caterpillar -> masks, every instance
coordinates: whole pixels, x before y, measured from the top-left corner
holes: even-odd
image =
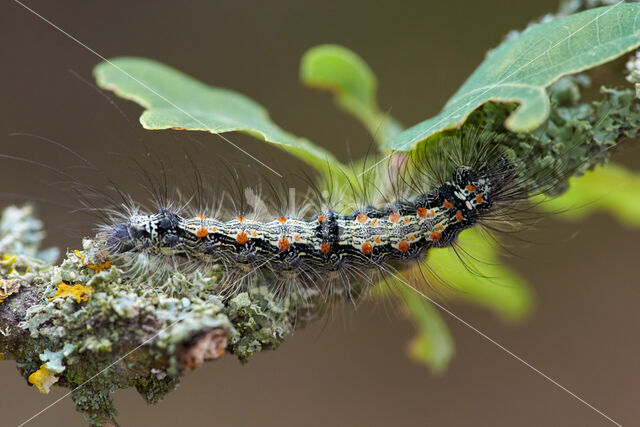
[[[153,285],[161,285],[173,271],[215,268],[223,271],[216,293],[230,297],[264,283],[281,301],[294,294],[303,298],[318,295],[327,301],[338,295],[354,304],[363,293],[399,270],[414,266],[429,268],[428,255],[432,248],[457,247],[458,237],[463,230],[479,226],[496,233],[539,216],[526,203],[535,194],[555,194],[564,191],[569,177],[606,160],[611,145],[601,146],[595,141],[576,141],[557,154],[557,163],[543,170],[531,166],[538,150],[487,129],[470,120],[469,124],[445,134],[407,155],[396,153],[386,161],[366,160],[360,165],[364,171],[330,182],[316,183],[311,196],[304,201],[305,209],[297,211],[277,202],[282,195],[277,188],[268,199],[276,201],[270,210],[249,201],[252,209],[245,207],[242,199],[259,198],[253,191],[246,194],[236,171],[220,193],[203,176],[197,163],[189,157],[189,165],[193,172],[190,191],[184,192],[168,178],[164,160],[146,168],[137,159],[133,159],[152,197],[154,208],[144,207],[103,173],[116,190],[116,198],[98,188],[89,186],[61,171],[63,178],[71,180],[85,206],[101,217],[96,238],[104,245],[105,257],[121,260],[131,278],[139,277],[150,278]],[[82,156],[73,154],[92,170],[97,168]],[[339,207],[331,198],[335,193],[343,199]],[[184,193],[192,195],[181,201]]]
[[[282,298],[290,295],[292,290],[322,295],[326,299],[339,294],[353,301],[367,288],[397,269],[427,257],[430,249],[455,246],[460,232],[480,224],[491,224],[491,228],[514,220],[512,213],[532,193],[549,190],[560,182],[555,175],[551,186],[543,179],[532,185],[530,173],[518,169],[514,160],[496,135],[470,127],[450,134],[410,156],[394,176],[386,176],[390,189],[378,190],[382,203],[365,205],[350,212],[330,208],[331,202],[323,201],[316,204],[327,207],[307,216],[280,214],[271,217],[257,212],[219,214],[212,216],[200,209],[175,208],[180,204],[158,195],[156,212],[145,211],[131,202],[122,210],[113,210],[99,230],[98,237],[104,241],[107,252],[114,255],[143,254],[153,261],[145,270],[157,273],[186,265],[221,265],[224,272],[220,293],[234,295],[240,290],[247,290],[257,276]],[[382,181],[368,177],[361,177],[363,187]],[[562,175],[566,179],[570,173],[567,169]],[[237,200],[241,195],[232,195],[231,200]]]

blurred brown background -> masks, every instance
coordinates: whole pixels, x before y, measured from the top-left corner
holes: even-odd
[[[241,91],[268,107],[275,121],[286,129],[326,146],[344,160],[366,153],[371,138],[352,119],[335,110],[328,98],[302,88],[298,82],[298,61],[306,48],[328,42],[346,45],[362,55],[380,78],[379,104],[408,125],[435,114],[466,77],[508,30],[520,27],[556,7],[556,1],[411,1],[395,2],[351,1],[201,1],[197,2],[121,1],[27,1],[28,5],[105,56],[140,55],[164,61],[208,83]],[[133,389],[115,393],[122,425],[398,425],[607,425],[606,420],[469,329],[444,315],[454,336],[458,352],[445,375],[438,377],[406,358],[404,349],[414,331],[403,315],[392,315],[382,304],[370,302],[324,326],[321,322],[298,332],[276,351],[259,354],[243,367],[230,355],[185,377],[179,389],[155,407],[147,406]],[[524,237],[543,243],[517,249],[518,257],[509,260],[510,265],[530,281],[537,295],[536,310],[522,325],[508,325],[485,310],[457,304],[448,305],[460,316],[622,424],[639,425],[638,384],[640,377],[638,246],[639,231],[629,229],[600,214],[578,225],[550,219]],[[29,132],[61,141],[126,183],[128,192],[139,192],[130,170],[118,155],[134,145],[180,157],[192,142],[186,134],[139,131],[137,124],[138,106],[115,100],[133,123],[131,127],[110,104],[73,74],[92,81],[91,70],[98,58],[10,0],[0,5],[2,101],[0,105],[0,152],[40,160],[56,166],[78,163],[69,153],[29,138],[6,136],[12,132]],[[39,215],[46,221],[50,244],[77,248],[81,237],[91,233],[93,219],[48,202],[74,205],[74,200],[49,184],[61,179],[40,168],[0,159],[2,191],[47,199],[37,204]],[[46,397],[25,384],[11,360],[0,363],[0,425],[16,425],[67,392],[58,388]],[[231,135],[232,140],[262,160],[288,172],[301,166],[294,159],[247,136]],[[189,134],[203,143],[215,168],[216,157],[255,170],[257,165],[214,135]],[[69,397],[33,421],[30,425],[85,425]],[[620,155],[626,164],[640,165],[640,149]],[[84,172],[87,182],[100,183],[100,177]],[[17,201],[3,193],[2,205]]]

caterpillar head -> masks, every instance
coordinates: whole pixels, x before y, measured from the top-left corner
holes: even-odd
[[[141,249],[153,248],[156,244],[160,250],[164,247],[175,245],[178,238],[177,234],[178,224],[180,218],[177,214],[166,209],[164,209],[153,215],[133,215],[125,222],[121,222],[104,229],[101,234],[107,243],[107,247],[116,253],[124,252],[134,248]],[[154,243],[154,236],[162,236],[161,240]]]

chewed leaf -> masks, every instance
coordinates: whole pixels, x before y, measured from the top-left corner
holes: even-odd
[[[640,227],[640,173],[629,170],[619,165],[610,163],[593,171],[587,171],[583,177],[571,178],[569,190],[561,196],[540,202],[539,207],[567,219],[574,220],[580,219],[592,213],[600,211],[608,212],[624,223],[631,226]]]
[[[230,90],[209,86],[179,71],[159,62],[145,58],[129,57],[118,57],[97,65],[93,71],[98,85],[103,88],[114,91],[118,96],[135,102],[146,109],[139,119],[144,128],[154,130],[165,129],[193,130],[220,133],[235,131],[243,132],[281,147],[319,170],[325,170],[337,161],[331,153],[305,139],[297,137],[283,130],[271,121],[265,108],[246,96]]]
[[[377,80],[373,72],[364,60],[352,51],[345,47],[337,45],[321,45],[308,50],[302,58],[300,68],[300,74],[303,84],[312,88],[329,91],[334,97],[337,104],[342,109],[358,118],[379,143],[386,142],[402,130],[400,126],[391,116],[380,111],[376,100]]]
[[[435,133],[460,126],[471,112],[486,102],[518,102],[519,106],[504,123],[507,128],[515,132],[528,132],[542,124],[549,114],[550,104],[545,88],[563,76],[585,70],[614,59],[622,54],[640,46],[640,4],[619,4],[589,10],[552,21],[531,26],[517,36],[510,38],[490,53],[484,61],[447,103],[439,114],[408,129],[389,141],[388,147],[406,152]]]
[[[468,229],[460,234],[458,246],[463,249],[457,253],[471,253],[473,257],[465,257],[461,260],[453,249],[449,248],[435,249],[429,255],[428,263],[429,268],[424,270],[433,286],[437,286],[439,290],[449,297],[466,300],[491,309],[506,318],[512,320],[517,320],[527,315],[532,307],[532,293],[522,278],[502,264],[499,258],[499,247],[494,241],[488,238],[475,229]]]

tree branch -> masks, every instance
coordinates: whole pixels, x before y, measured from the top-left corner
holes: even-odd
[[[38,252],[37,248],[44,235],[41,222],[33,218],[31,206],[6,208],[0,220],[0,325],[0,351],[8,358],[15,358],[20,373],[43,393],[47,393],[53,384],[71,389],[71,397],[91,424],[115,423],[111,392],[134,385],[147,402],[155,403],[176,387],[182,374],[197,368],[206,360],[217,359],[227,351],[244,360],[261,349],[275,348],[294,327],[302,325],[306,314],[276,304],[273,295],[263,286],[250,295],[242,293],[225,302],[215,292],[220,273],[214,269],[186,274],[174,272],[159,286],[152,286],[149,278],[127,279],[120,258],[107,259],[98,240],[84,239],[83,250],[70,252],[58,267],[40,259],[53,251]]]

